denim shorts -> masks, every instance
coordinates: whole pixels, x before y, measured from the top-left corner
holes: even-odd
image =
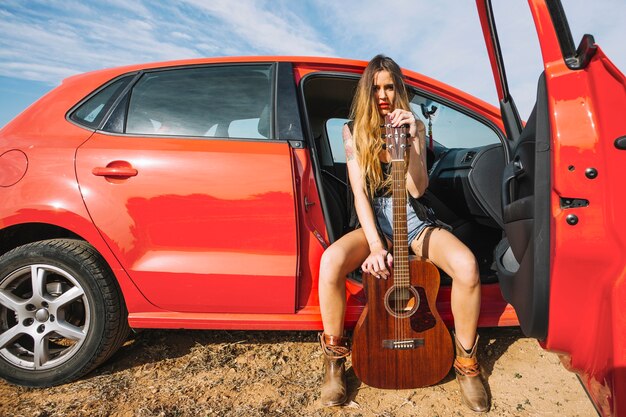
[[[393,242],[393,230],[392,226],[393,222],[393,216],[392,197],[376,197],[373,202],[374,212],[381,229],[383,233],[389,240]],[[407,199],[407,229],[408,245],[410,246],[412,241],[419,236],[422,231],[428,227],[434,226],[429,220],[423,221],[419,219],[409,201]]]

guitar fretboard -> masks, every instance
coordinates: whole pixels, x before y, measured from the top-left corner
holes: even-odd
[[[392,191],[393,213],[393,274],[395,285],[399,287],[409,287],[410,283],[409,262],[408,258],[409,254],[407,238],[408,234],[407,229],[407,212],[406,210],[407,204],[405,170],[405,164],[404,160],[394,160],[392,163]]]

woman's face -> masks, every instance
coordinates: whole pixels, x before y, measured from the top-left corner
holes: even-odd
[[[374,86],[373,84],[374,98],[377,103],[377,107],[379,112],[383,117],[394,110],[393,106],[395,95],[395,87],[390,73],[385,70],[381,70],[374,75]]]

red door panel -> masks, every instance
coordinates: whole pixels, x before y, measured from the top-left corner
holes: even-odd
[[[626,219],[623,214],[626,203],[623,180],[626,163],[626,150],[618,149],[615,140],[626,135],[626,79],[598,48],[588,67],[583,71],[563,72],[561,76],[554,75],[547,87],[552,90],[552,112],[556,128],[554,132],[554,154],[553,213],[555,248],[553,258],[550,303],[549,329],[546,345],[548,349],[569,353],[573,369],[579,372],[590,394],[604,415],[626,415],[626,396],[617,394],[626,392],[626,323],[624,312],[626,296]],[[589,201],[587,206],[562,208],[563,198]]]
[[[244,312],[287,313],[295,311],[297,245],[295,209],[290,151],[287,143],[256,141],[114,136],[95,133],[77,152],[77,175],[87,208],[106,241],[143,294],[155,305],[164,309],[189,312]]]

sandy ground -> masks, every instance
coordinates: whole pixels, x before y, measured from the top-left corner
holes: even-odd
[[[441,382],[433,387],[411,390],[377,390],[360,383],[350,369],[348,376],[350,403],[344,407],[322,408],[319,402],[322,360],[314,332],[202,331],[159,331],[143,331],[133,336],[119,352],[104,365],[77,382],[47,389],[28,389],[10,385],[0,379],[0,416],[50,417],[55,416],[259,416],[419,416],[437,417],[477,415],[464,408],[459,399],[459,391],[452,372]],[[517,328],[480,329],[481,338],[479,358],[486,373],[493,399],[491,411],[484,416],[547,416],[584,417],[597,415],[576,376],[563,368],[556,354],[544,352],[535,340],[524,337]]]

